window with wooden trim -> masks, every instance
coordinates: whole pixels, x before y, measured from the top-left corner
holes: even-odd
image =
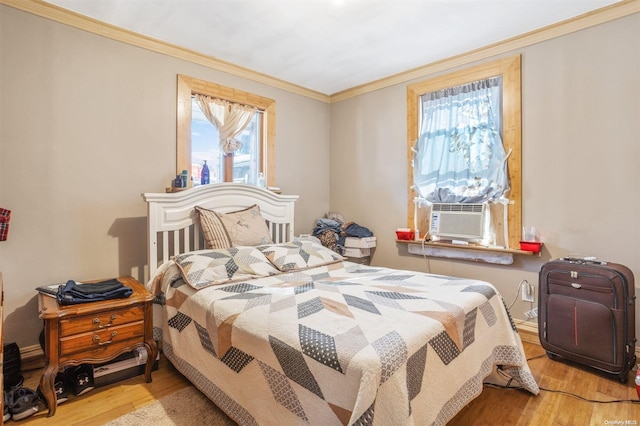
[[[407,223],[409,227],[424,230],[430,229],[430,210],[429,203],[422,204],[414,185],[413,168],[415,145],[421,135],[421,97],[441,91],[454,90],[463,85],[501,76],[501,137],[504,150],[507,154],[507,170],[509,181],[509,188],[504,195],[507,204],[491,204],[489,214],[491,225],[499,232],[492,244],[509,249],[518,249],[521,236],[521,213],[522,209],[521,190],[522,186],[521,175],[521,95],[520,72],[520,55],[479,65],[437,77],[408,86],[407,93],[407,136],[408,168],[408,212]]]
[[[267,185],[271,185],[275,180],[275,101],[270,99],[236,89],[178,74],[177,89],[177,151],[176,174],[186,169],[192,177],[195,184],[200,184],[201,171],[205,160],[209,169],[210,183],[221,182],[243,182],[255,184],[260,173],[263,174]],[[232,152],[226,152],[220,145],[220,130],[209,121],[196,100],[196,95],[201,95],[213,102],[249,107],[255,110],[243,130],[233,137],[240,143],[240,148]]]

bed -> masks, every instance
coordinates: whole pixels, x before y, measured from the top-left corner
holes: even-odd
[[[148,288],[154,293],[154,334],[168,360],[232,419],[242,425],[443,425],[481,392],[486,381],[517,387],[536,395],[539,390],[527,364],[520,337],[499,292],[488,282],[352,263],[316,242],[294,237],[294,206],[298,196],[285,196],[245,184],[211,184],[176,193],[142,194],[148,206],[149,266]],[[242,235],[255,217],[260,241]]]

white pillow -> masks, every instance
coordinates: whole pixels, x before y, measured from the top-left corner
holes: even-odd
[[[245,280],[272,275],[280,273],[260,251],[254,247],[241,246],[221,249],[201,250],[175,256],[174,260],[181,272],[185,282],[196,289],[238,281]]]

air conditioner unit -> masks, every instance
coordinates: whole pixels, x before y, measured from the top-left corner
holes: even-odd
[[[478,204],[446,203],[434,203],[431,208],[430,225],[429,231],[431,236],[437,239],[448,239],[472,241],[479,241],[483,239],[484,220],[486,207],[486,203]]]

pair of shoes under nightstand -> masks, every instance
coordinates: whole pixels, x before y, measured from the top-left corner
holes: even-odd
[[[94,383],[93,366],[88,364],[83,364],[71,368],[66,371],[68,381],[71,385],[73,391],[76,396],[80,396],[94,388]]]
[[[57,404],[60,404],[68,400],[68,395],[71,390],[77,396],[82,395],[95,388],[94,381],[93,366],[88,364],[81,364],[81,365],[67,368],[65,371],[57,374],[54,381],[54,388]],[[38,389],[38,394],[41,400],[47,405],[46,400],[42,394],[39,386]]]

